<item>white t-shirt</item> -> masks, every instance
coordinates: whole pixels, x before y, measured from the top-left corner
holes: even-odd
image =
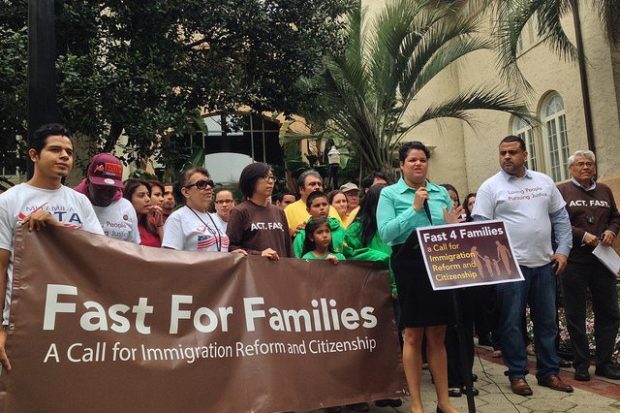
[[[219,227],[220,227],[226,232],[228,224],[228,222],[223,220],[217,213],[212,213],[211,215],[214,220]]]
[[[520,265],[534,268],[548,264],[553,253],[551,241],[552,237],[552,227],[549,215],[565,207],[565,202],[552,179],[546,175],[533,171],[527,170],[525,176],[521,178],[513,177],[502,171],[485,181],[480,187],[477,193],[472,216],[479,216],[490,219],[500,219],[504,221],[515,253],[515,257]]]
[[[97,234],[104,235],[103,231],[89,200],[86,196],[65,186],[55,190],[42,189],[24,183],[15,186],[0,195],[0,248],[11,252],[8,266],[5,304],[3,316],[3,324],[8,324],[13,275],[13,238],[16,225],[33,212],[39,209],[48,211],[65,226],[83,230]]]
[[[131,202],[124,198],[121,198],[116,201],[112,202],[109,206],[105,207],[92,205],[94,210],[106,236],[116,239],[140,244],[140,236],[138,228],[138,220],[136,212]]]
[[[225,230],[218,225],[219,219],[212,216],[216,214],[203,213],[184,206],[171,214],[165,222],[164,231],[164,235],[161,246],[177,250],[190,251],[218,251],[218,244],[220,244],[220,252],[228,252],[229,244],[229,240]]]

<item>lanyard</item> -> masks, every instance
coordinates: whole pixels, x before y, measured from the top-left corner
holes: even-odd
[[[187,205],[186,205],[195,215],[203,224],[207,229],[215,238],[217,251],[221,252],[222,247],[222,243],[221,234],[218,227],[209,213],[206,213],[210,220],[213,225],[214,231],[200,216],[194,209]]]

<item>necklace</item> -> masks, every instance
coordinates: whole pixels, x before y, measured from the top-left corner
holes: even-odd
[[[203,224],[207,229],[214,237],[216,242],[216,247],[218,252],[221,252],[222,246],[222,235],[218,227],[209,213],[206,213],[210,220],[213,225],[214,230],[209,226],[193,208],[187,205],[186,205]]]

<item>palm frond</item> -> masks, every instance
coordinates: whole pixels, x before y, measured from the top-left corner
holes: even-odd
[[[451,100],[432,106],[425,110],[423,114],[417,118],[405,132],[416,127],[425,122],[442,118],[455,118],[464,121],[468,124],[473,127],[472,118],[469,111],[476,110],[492,110],[505,112],[520,118],[533,125],[537,123],[536,117],[532,115],[524,104],[523,104],[518,96],[498,88],[477,88],[460,94]]]
[[[605,29],[608,40],[611,44],[616,44],[620,43],[620,2],[617,0],[599,0],[594,2],[593,2]]]

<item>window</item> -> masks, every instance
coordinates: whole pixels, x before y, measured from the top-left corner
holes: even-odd
[[[526,144],[526,150],[528,153],[528,157],[526,161],[526,167],[529,169],[538,171],[540,166],[537,159],[537,153],[536,149],[534,133],[531,125],[519,118],[514,118],[513,123],[513,135],[518,136],[524,140]]]
[[[569,148],[568,137],[566,129],[566,121],[563,101],[559,94],[552,94],[542,106],[540,117],[543,123],[543,130],[544,138],[548,160],[549,170],[547,171],[552,178],[556,182],[568,179],[567,169],[569,153]]]

